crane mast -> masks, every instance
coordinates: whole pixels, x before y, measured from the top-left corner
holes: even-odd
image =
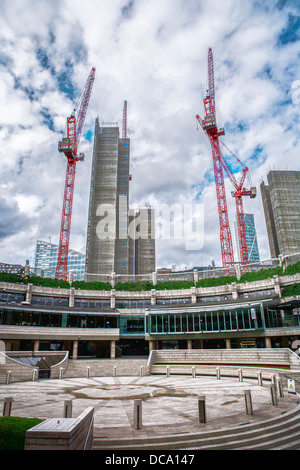
[[[231,232],[229,222],[227,203],[224,180],[223,168],[219,140],[219,136],[224,135],[224,129],[218,130],[216,123],[215,102],[214,79],[213,57],[211,47],[208,52],[208,85],[207,96],[203,99],[205,115],[204,120],[201,120],[199,114],[196,117],[207,136],[210,142],[212,153],[216,190],[220,230],[220,237],[221,251],[223,267],[230,267],[234,266],[234,259]]]
[[[256,198],[256,188],[252,187],[248,191],[244,186],[244,184],[248,169],[230,150],[222,141],[222,143],[243,167],[242,176],[238,183],[227,161],[220,150],[220,143],[219,136],[226,134],[222,128],[218,131],[216,123],[215,100],[214,77],[213,57],[211,47],[208,52],[208,87],[207,96],[203,99],[204,104],[205,116],[203,121],[198,114],[196,117],[202,128],[209,139],[211,146],[215,178],[219,218],[220,228],[220,238],[223,267],[227,267],[234,266],[234,259],[231,234],[229,223],[227,204],[225,190],[223,169],[225,171],[235,189],[231,194],[235,198],[239,246],[241,264],[245,265],[249,264],[246,236],[245,219],[243,205],[243,196],[250,196],[250,198]]]
[[[83,152],[78,155],[78,149],[87,110],[95,76],[95,68],[92,69],[73,113],[67,118],[66,135],[58,144],[58,148],[59,152],[64,153],[67,158],[67,165],[63,203],[58,253],[58,257],[55,275],[55,279],[67,279],[67,269],[69,246],[71,223],[73,200],[76,166],[77,161],[84,161],[84,156]]]

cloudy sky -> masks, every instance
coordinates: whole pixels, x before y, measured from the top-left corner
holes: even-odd
[[[32,264],[36,239],[58,243],[66,165],[66,158],[57,152],[57,143],[64,131],[66,118],[71,112],[92,67],[96,67],[96,77],[86,119],[80,150],[85,153],[85,161],[77,164],[70,248],[85,252],[94,123],[97,116],[103,121],[118,121],[121,128],[123,100],[128,101],[128,136],[131,140],[131,171],[130,202],[132,206],[152,205],[159,208],[161,204],[197,205],[202,208],[204,235],[201,249],[189,250],[183,233],[182,239],[157,240],[157,266],[191,266],[209,265],[213,261],[221,267],[218,216],[210,146],[195,119],[196,114],[203,115],[203,99],[206,93],[208,48],[212,46],[214,58],[217,118],[219,127],[225,127],[224,143],[249,167],[252,183],[257,187],[258,196],[255,200],[244,199],[244,209],[255,216],[261,260],[270,257],[259,187],[270,169],[300,170],[300,8],[297,0],[132,0],[0,0],[0,261],[24,264],[27,258]],[[235,244],[234,225],[235,209],[231,183],[226,181],[232,235]],[[228,153],[228,160],[235,172],[240,170]]]

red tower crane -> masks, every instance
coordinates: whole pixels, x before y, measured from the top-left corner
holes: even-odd
[[[92,68],[74,111],[67,119],[66,135],[58,144],[58,148],[59,152],[64,153],[67,158],[67,166],[65,184],[62,213],[58,257],[55,275],[55,279],[67,279],[67,269],[69,245],[71,222],[73,200],[76,166],[77,161],[84,161],[84,156],[83,152],[78,155],[78,149],[87,110],[95,76],[95,68]]]
[[[212,49],[210,48],[208,52],[208,85],[207,96],[203,99],[205,115],[204,120],[201,120],[199,114],[196,117],[205,133],[209,139],[211,146],[215,180],[219,219],[220,229],[220,233],[221,251],[223,267],[229,267],[234,266],[234,259],[231,232],[230,230],[223,172],[223,166],[220,149],[219,136],[224,135],[224,129],[218,130],[216,123],[215,98],[214,81],[214,73]]]
[[[224,169],[235,189],[231,194],[235,197],[240,256],[241,264],[245,265],[249,263],[246,236],[245,221],[242,197],[247,196],[254,198],[256,195],[256,188],[252,186],[250,190],[243,188],[248,168],[236,157],[243,166],[242,177],[238,183],[228,163],[222,153],[221,154],[219,137],[225,134],[224,129],[217,130],[216,120],[213,59],[212,49],[209,47],[208,56],[208,85],[207,96],[203,99],[205,114],[204,120],[200,119],[199,115],[195,116],[210,141],[211,146],[214,170],[219,217],[221,250],[223,267],[227,267],[234,266],[234,259],[231,232],[230,230],[223,170]],[[232,155],[235,156],[223,142],[222,143]]]

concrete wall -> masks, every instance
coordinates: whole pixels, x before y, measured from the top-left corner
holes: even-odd
[[[93,434],[93,424],[94,408],[89,407],[76,418],[49,418],[38,425],[26,431],[26,433],[24,450],[89,450],[92,448]]]

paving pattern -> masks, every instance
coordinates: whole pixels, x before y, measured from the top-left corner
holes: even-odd
[[[223,378],[219,380],[213,377],[170,376],[170,377],[153,375],[144,377],[112,377],[76,378],[59,380],[39,380],[35,382],[12,383],[0,386],[0,416],[2,413],[4,398],[9,396],[13,397],[11,416],[50,418],[50,417],[63,417],[65,400],[72,400],[72,416],[76,417],[89,406],[94,407],[94,435],[104,437],[127,437],[139,435],[175,434],[202,431],[204,425],[206,430],[246,424],[267,419],[295,407],[298,397],[292,396],[285,391],[284,398],[279,399],[278,406],[272,406],[269,385],[267,381],[263,386],[259,386],[256,380],[246,379],[241,383],[237,379]],[[142,418],[143,426],[141,430],[133,429],[133,411],[135,399],[142,399]],[[207,424],[203,425],[198,423],[198,395],[205,395],[206,401]],[[253,415],[247,415],[245,411],[244,389],[251,390]]]

